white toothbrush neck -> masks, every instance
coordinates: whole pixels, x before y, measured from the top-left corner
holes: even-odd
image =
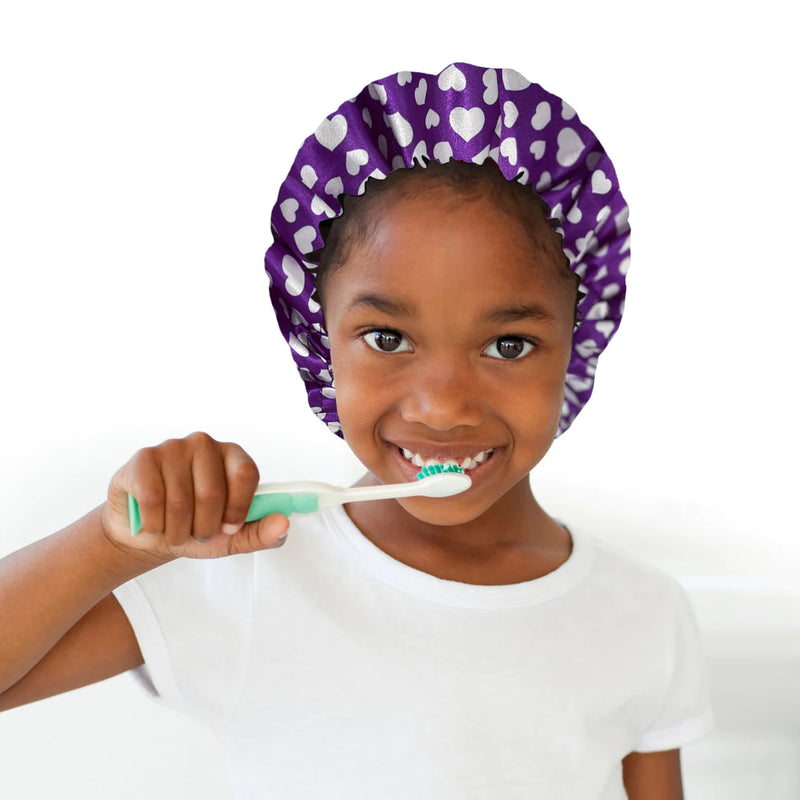
[[[424,494],[424,488],[414,481],[409,483],[353,487],[332,492],[319,493],[319,509],[327,508],[351,502],[388,499],[393,499]]]

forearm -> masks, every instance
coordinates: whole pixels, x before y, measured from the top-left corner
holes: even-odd
[[[110,540],[104,533],[100,516],[101,506],[64,529],[9,555],[0,561],[0,694],[25,676],[84,615],[119,585],[164,563],[165,559],[145,552],[127,551]]]

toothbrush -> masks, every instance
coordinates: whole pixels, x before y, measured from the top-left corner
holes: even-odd
[[[311,513],[324,510],[344,503],[383,499],[393,499],[416,496],[433,497],[447,497],[463,492],[471,486],[471,480],[460,467],[452,465],[430,465],[418,473],[416,482],[345,488],[318,482],[265,483],[258,485],[245,522],[257,520],[272,513]],[[142,528],[137,501],[129,494],[128,506],[131,535],[136,535]]]

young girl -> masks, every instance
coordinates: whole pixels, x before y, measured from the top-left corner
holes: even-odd
[[[412,482],[422,464],[455,462],[471,476],[472,486],[459,496],[354,503],[322,513],[244,521],[259,478],[256,465],[240,447],[200,433],[140,450],[111,480],[107,502],[68,528],[2,560],[0,640],[15,643],[0,653],[0,708],[10,708],[144,665],[162,700],[214,724],[229,755],[238,798],[552,798],[677,800],[682,797],[679,748],[710,730],[711,719],[697,632],[686,597],[676,580],[547,515],[532,494],[529,474],[588,399],[598,356],[621,318],[628,247],[627,211],[608,155],[568,105],[514,72],[456,63],[436,75],[399,73],[372,84],[326,119],[300,150],[272,214],[275,242],[266,255],[273,302],[317,415],[349,445],[368,470],[361,484]],[[143,531],[131,537],[127,495],[138,499]]]

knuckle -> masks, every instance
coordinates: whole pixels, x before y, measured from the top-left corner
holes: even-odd
[[[192,512],[194,504],[193,498],[190,495],[182,493],[172,493],[167,500],[167,507],[171,515],[178,517],[188,516]]]
[[[155,448],[152,448],[154,457],[157,460],[160,456],[169,461],[181,457],[185,448],[185,444],[181,439],[167,439]]]
[[[221,487],[217,485],[210,485],[196,488],[195,497],[197,503],[206,506],[224,506],[226,498],[225,493]]]
[[[137,500],[138,504],[142,507],[150,509],[160,507],[164,502],[164,492],[161,488],[154,486],[146,486],[138,493]]]
[[[259,478],[259,471],[254,461],[250,458],[236,462],[232,467],[231,472],[231,477],[238,481],[245,483],[257,483]]]
[[[132,456],[129,463],[135,472],[147,470],[153,468],[156,462],[155,452],[155,448],[147,447],[139,450]]]
[[[202,431],[195,431],[187,436],[186,440],[192,444],[200,447],[207,448],[211,446],[216,445],[216,441],[207,433]]]

